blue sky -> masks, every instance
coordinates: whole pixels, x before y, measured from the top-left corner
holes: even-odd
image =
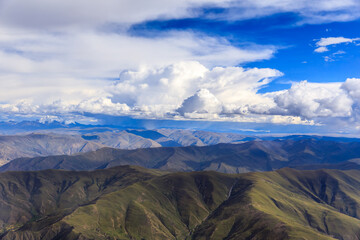
[[[316,5],[311,1],[270,0],[262,1],[192,0],[180,1],[151,0],[110,0],[106,2],[89,1],[2,0],[0,6],[0,121],[41,119],[98,124],[108,123],[120,118],[135,119],[133,126],[147,121],[172,126],[200,128],[205,124],[216,130],[220,126],[226,129],[253,129],[260,132],[273,132],[337,134],[351,134],[356,135],[360,133],[359,111],[360,101],[360,2],[356,0],[319,0]]]
[[[136,24],[129,29],[130,33],[136,35],[150,37],[163,34],[164,31],[179,30],[189,30],[213,36],[224,37],[234,45],[241,47],[244,43],[275,46],[280,47],[272,58],[266,60],[240,64],[240,66],[251,67],[275,68],[286,74],[273,82],[267,87],[260,91],[263,92],[289,88],[290,82],[306,80],[312,82],[335,82],[344,81],[347,77],[360,77],[359,65],[360,67],[360,48],[354,44],[343,44],[331,47],[331,51],[322,54],[314,53],[317,39],[338,36],[345,36],[349,38],[356,38],[360,35],[356,29],[360,30],[360,21],[356,20],[345,22],[334,22],[318,24],[309,24],[297,25],[298,22],[302,20],[302,17],[294,13],[283,13],[259,18],[237,21],[231,21],[212,19],[194,18],[148,21]],[[333,61],[325,61],[324,57],[329,56],[338,51],[345,51],[341,55],[333,57]]]

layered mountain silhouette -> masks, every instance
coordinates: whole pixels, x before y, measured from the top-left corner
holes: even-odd
[[[70,155],[75,153],[93,151],[106,146],[95,142],[85,141],[81,136],[75,135],[44,134],[28,134],[26,135],[0,136],[0,165],[4,164],[16,158],[23,157],[28,157],[43,156],[65,154]]]
[[[184,130],[134,130],[112,131],[95,128],[82,131],[0,136],[0,159],[6,164],[0,167],[0,233],[0,239],[82,239],[185,239],[340,239],[345,240],[360,239],[360,139],[337,138],[313,136],[251,137],[234,134]]]
[[[215,172],[172,173],[129,166],[122,166],[108,169],[86,172],[51,170],[28,172],[8,172],[0,174],[0,206],[2,210],[0,214],[1,239],[224,239],[341,239],[345,240],[360,239],[360,170],[345,171],[333,170],[301,171],[287,168],[272,172],[237,174],[226,174]]]
[[[70,155],[92,151],[106,147],[121,149],[130,149],[167,147],[202,146],[208,146],[223,143],[232,143],[236,144],[255,140],[260,141],[274,141],[278,140],[283,141],[288,140],[299,141],[303,140],[326,141],[332,141],[342,143],[360,142],[360,139],[355,138],[333,137],[315,136],[299,135],[278,137],[270,136],[249,136],[233,133],[210,132],[204,131],[169,129],[147,130],[134,129],[120,130],[107,127],[95,127],[79,128],[77,124],[67,125],[61,124],[56,122],[45,124],[37,122],[23,122],[15,124],[23,127],[43,125],[49,127],[60,127],[58,128],[45,130],[35,133],[19,133],[15,135],[0,135],[0,166],[9,162],[16,158],[33,157],[56,155]]]
[[[105,128],[91,128],[83,131],[79,131],[75,129],[55,133],[47,132],[0,136],[0,166],[14,159],[22,157],[31,157],[55,155],[71,155],[77,153],[93,151],[105,147],[109,147],[121,149],[130,149],[158,147],[195,146],[203,146],[221,143],[235,143],[244,140],[253,139],[255,138],[248,138],[242,135],[227,133],[216,133],[200,131],[180,130],[131,130],[115,131]]]
[[[0,171],[21,171],[51,169],[80,170],[87,170],[102,169],[122,165],[136,165],[148,168],[158,169],[172,171],[192,171],[213,170],[226,173],[238,173],[254,171],[269,171],[287,167],[306,169],[335,168],[344,169],[355,169],[359,167],[360,149],[360,142],[340,142],[306,139],[296,141],[291,140],[257,141],[251,141],[239,144],[221,144],[199,147],[200,146],[178,147],[146,148],[131,150],[123,150],[112,148],[104,148],[91,152],[69,156],[65,155],[16,159],[0,167]]]

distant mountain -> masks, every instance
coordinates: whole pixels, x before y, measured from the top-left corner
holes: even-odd
[[[200,131],[182,130],[164,129],[160,129],[156,131],[169,138],[180,146],[200,146],[213,145],[221,143],[237,143],[243,141],[248,136],[238,134],[230,133],[222,133],[212,132]],[[252,137],[251,140],[256,139],[255,137]],[[248,141],[249,139],[245,140]]]
[[[131,129],[121,130],[108,127],[104,127],[76,124],[66,124],[55,121],[42,123],[37,121],[27,121],[18,123],[12,122],[4,123],[0,123],[0,129],[6,125],[9,129],[16,131],[16,129],[23,128],[22,132],[15,135],[0,135],[0,166],[14,159],[19,158],[59,155],[69,155],[96,150],[100,148],[107,147],[122,149],[154,148],[159,147],[209,146],[224,143],[240,144],[245,142],[254,141],[294,141],[298,142],[305,141],[322,141],[327,142],[350,143],[360,142],[360,139],[352,138],[298,135],[278,137],[264,136],[260,137],[243,135],[234,133],[227,133],[211,132],[191,130],[167,129],[150,130],[138,129]],[[229,168],[226,164],[219,166],[214,165],[210,167],[206,165],[205,169]],[[241,172],[248,171],[248,169],[237,168],[230,170],[220,170],[227,171]],[[23,133],[38,128],[43,128],[39,133]],[[263,166],[258,169],[266,170],[270,169]],[[194,166],[189,169],[204,169]],[[321,150],[316,154],[319,156]],[[277,154],[275,152],[270,155]]]
[[[313,135],[288,135],[284,136],[261,136],[263,137],[257,136],[258,139],[265,140],[296,140],[294,141],[309,139],[326,141],[345,142],[360,142],[360,138],[342,137],[329,136]]]
[[[91,152],[69,156],[65,155],[30,158],[21,158],[13,160],[0,168],[0,171],[15,171],[53,169],[80,170],[85,170],[102,169],[122,165],[136,165],[148,168],[176,171],[192,171],[213,170],[226,173],[238,173],[254,171],[270,171],[285,167],[294,167],[329,164],[339,164],[351,160],[360,158],[360,143],[356,142],[346,143],[308,139],[298,141],[288,140],[264,141],[252,141],[239,144],[220,144],[200,147],[196,146],[182,147],[145,148],[132,150],[123,150],[111,148],[104,148]],[[353,161],[352,164],[359,164]]]
[[[82,136],[88,140],[93,140],[102,144],[104,144],[110,147],[114,147],[124,149],[144,148],[142,145],[136,145],[137,139],[133,138],[136,136],[140,139],[147,139],[147,146],[144,144],[144,147],[160,147],[161,146],[166,147],[189,146],[202,146],[213,145],[221,143],[237,143],[242,141],[247,137],[239,134],[207,132],[203,131],[184,130],[164,129],[157,130],[126,130],[114,132],[99,132],[89,133]],[[117,145],[118,139],[122,138],[125,145]],[[251,138],[252,140],[257,138]],[[127,145],[127,147],[122,147]]]
[[[340,239],[345,240],[360,239],[360,171],[343,171],[331,170],[303,171],[284,169],[274,172],[269,172],[228,175],[214,172],[169,173],[143,169],[138,167],[123,166],[94,172],[74,172],[51,170],[36,172],[10,172],[0,174],[1,193],[0,198],[0,207],[1,239],[67,239],[71,240],[80,239],[151,239],[207,239],[211,240],[224,239],[234,240],[243,239],[314,239],[321,240]]]
[[[93,142],[109,147],[123,149],[131,149],[144,148],[157,147],[161,147],[162,145],[155,141],[151,139],[140,136],[132,133],[128,131],[114,132],[107,131],[105,132],[94,133],[86,134],[82,135],[82,138],[88,141]]]
[[[35,121],[23,121],[19,122],[11,121],[9,122],[0,122],[0,132],[8,134],[14,133],[18,133],[31,131],[35,131],[47,129],[57,129],[61,128],[64,129],[85,126],[77,123],[66,124],[58,121],[49,121],[45,122]]]
[[[71,128],[65,131],[51,132],[46,132],[26,134],[8,135],[0,136],[0,166],[14,159],[22,157],[31,157],[55,155],[69,155],[82,152],[93,151],[103,147],[109,147],[123,149],[130,149],[160,147],[187,146],[191,145],[202,146],[213,144],[222,143],[236,142],[244,138],[244,136],[236,134],[203,132],[199,131],[181,130],[134,130],[112,131],[110,129],[94,128],[88,128],[84,134],[82,130]],[[29,124],[41,124],[39,123],[29,122]]]
[[[52,155],[65,154],[70,155],[75,153],[93,151],[106,146],[100,143],[85,140],[78,135],[70,135],[48,134],[29,134],[27,135],[20,135],[4,136],[0,136],[0,165],[4,164],[13,159],[22,157],[26,157],[45,156]]]

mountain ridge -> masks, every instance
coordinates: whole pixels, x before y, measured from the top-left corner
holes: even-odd
[[[21,204],[4,197],[3,193],[23,196],[22,192],[32,192],[32,198],[22,198],[31,205],[25,205],[29,215],[22,215],[26,218],[19,222],[14,218],[6,218],[10,223],[3,222],[3,233],[0,239],[107,239],[111,238],[122,239],[273,239],[338,239],[347,240],[360,238],[360,177],[359,170],[344,171],[332,170],[301,171],[288,168],[269,172],[257,172],[242,174],[225,174],[211,171],[170,173],[129,166],[122,166],[93,172],[77,172],[53,170],[30,172],[14,172],[0,173],[0,186],[7,186],[0,197],[0,204],[6,202],[12,206]],[[21,187],[23,177],[13,178],[27,174],[36,175],[43,184],[37,191]],[[43,212],[37,217],[31,210],[32,199],[38,199],[36,208]],[[78,195],[80,189],[89,185],[89,198],[85,199],[83,194]],[[100,185],[89,184],[91,174],[95,174],[92,179],[99,178]],[[55,208],[52,207],[59,193],[63,194]],[[2,211],[2,216],[6,215],[10,211]],[[14,186],[19,186],[18,190],[14,192]],[[68,179],[65,185],[61,179]],[[13,207],[10,212],[19,210]],[[49,181],[50,177],[56,181]],[[40,201],[46,199],[52,201]]]
[[[319,166],[316,168],[321,168],[321,166],[332,166],[336,168],[337,164],[345,164],[355,167],[359,164],[356,162],[347,162],[360,157],[360,143],[356,142],[343,143],[328,141],[306,139],[297,141],[291,140],[255,141],[251,141],[238,144],[220,144],[208,146],[171,147],[145,148],[130,150],[125,150],[110,148],[104,148],[91,152],[69,156],[65,155],[30,158],[22,158],[16,159],[0,167],[0,171],[56,169],[77,170],[87,170],[100,169],[123,165],[137,165],[142,167],[174,171],[190,171],[213,170],[228,173],[236,173],[256,171],[267,171],[274,170],[285,167],[301,168],[301,166]]]

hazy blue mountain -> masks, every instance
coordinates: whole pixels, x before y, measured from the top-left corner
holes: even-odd
[[[65,155],[30,158],[22,158],[16,159],[0,167],[0,171],[12,171],[33,170],[52,169],[85,170],[99,169],[122,165],[136,165],[148,168],[176,171],[193,171],[212,170],[227,173],[237,173],[253,171],[269,171],[285,167],[315,166],[324,165],[335,164],[333,168],[338,164],[343,164],[351,159],[353,166],[357,166],[357,161],[360,157],[360,142],[354,142],[348,143],[308,139],[298,141],[290,140],[260,141],[252,141],[236,144],[221,144],[204,146],[145,148],[130,150],[124,150],[112,148],[104,148],[91,152],[69,156]],[[317,169],[320,167],[313,167]]]
[[[93,141],[87,141],[83,139],[80,135],[58,134],[44,134],[36,133],[38,134],[16,135],[4,136],[0,136],[0,165],[4,164],[16,158],[55,155],[63,154],[70,155],[76,153],[92,151],[107,146],[100,143],[97,143]]]
[[[235,142],[244,138],[244,136],[236,134],[206,132],[186,130],[122,130],[122,131],[106,128],[101,128],[95,127],[86,129],[70,128],[66,129],[61,128],[56,130],[52,129],[44,130],[38,133],[7,135],[0,136],[0,163],[1,165],[16,158],[25,157],[31,157],[55,155],[69,155],[81,152],[92,151],[104,147],[109,147],[121,149],[134,149],[141,148],[187,146],[193,145],[202,146],[213,144]],[[35,125],[41,124],[35,122]],[[34,122],[27,122],[32,124]]]

